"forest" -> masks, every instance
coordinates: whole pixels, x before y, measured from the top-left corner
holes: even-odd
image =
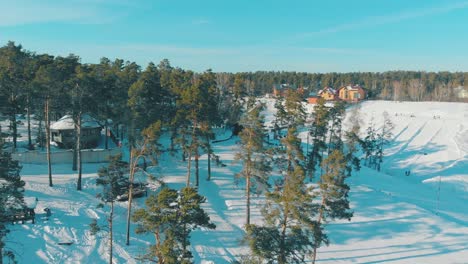
[[[468,82],[468,73],[398,71],[379,73],[307,73],[285,72],[217,73],[209,69],[201,73],[174,67],[165,59],[158,64],[150,63],[143,69],[137,63],[116,59],[112,61],[103,57],[98,64],[83,64],[78,56],[72,54],[66,57],[33,53],[12,42],[0,48],[0,115],[9,121],[10,127],[1,129],[3,137],[12,137],[11,145],[2,142],[2,156],[0,176],[6,182],[0,186],[7,195],[0,198],[8,202],[11,197],[21,200],[21,193],[17,191],[6,192],[14,186],[16,190],[25,184],[19,178],[20,166],[8,154],[18,148],[18,115],[25,115],[28,128],[28,150],[44,146],[50,154],[50,123],[69,113],[75,122],[76,143],[74,149],[74,166],[78,172],[77,191],[81,190],[81,155],[80,124],[82,115],[88,113],[104,121],[104,128],[114,130],[117,137],[129,139],[130,161],[111,160],[107,168],[100,169],[97,184],[107,186],[101,197],[104,204],[110,204],[109,223],[112,227],[113,203],[122,190],[122,178],[129,176],[130,182],[124,181],[129,187],[129,219],[138,225],[137,233],[152,233],[157,239],[143,258],[161,263],[191,263],[192,256],[189,250],[190,231],[199,227],[216,228],[200,205],[206,199],[196,193],[200,180],[198,159],[203,152],[208,155],[208,182],[210,178],[210,160],[217,160],[212,150],[213,128],[218,126],[241,127],[239,134],[240,144],[236,159],[242,163],[242,170],[234,177],[245,181],[246,203],[245,226],[246,238],[254,256],[269,263],[303,263],[307,258],[315,262],[318,247],[329,243],[324,224],[337,219],[351,219],[353,213],[349,206],[347,178],[362,165],[356,153],[363,151],[365,166],[378,170],[383,160],[383,148],[391,136],[392,125],[387,114],[383,124],[370,124],[364,138],[359,137],[360,123],[356,120],[349,131],[344,131],[342,125],[345,108],[343,102],[327,108],[323,99],[314,106],[314,114],[309,125],[303,106],[304,97],[294,91],[277,101],[273,144],[265,141],[266,128],[261,114],[264,105],[257,103],[253,97],[271,93],[273,85],[287,83],[306,88],[312,93],[326,86],[338,87],[347,84],[359,84],[369,91],[369,99],[424,101],[458,101],[454,90]],[[130,213],[134,172],[143,169],[139,166],[140,158],[157,165],[161,151],[171,151],[187,163],[187,187],[181,190],[164,189],[147,200],[147,208]],[[265,194],[266,204],[262,214],[265,223],[261,225],[250,223],[250,197],[254,194]],[[307,129],[311,139],[311,148],[304,152],[298,137],[298,129]],[[5,235],[8,211],[13,209],[2,202],[0,209],[0,234]],[[158,142],[162,133],[170,134],[170,146],[165,150]],[[30,130],[30,123],[33,118],[45,126],[37,131]],[[53,186],[52,167],[49,159],[49,186]],[[110,263],[112,263],[112,230],[110,236]],[[278,171],[281,177],[271,178],[272,171]],[[244,263],[255,263],[256,258],[247,258]],[[99,232],[99,226],[92,224],[93,233]],[[191,182],[191,171],[195,172],[195,182]]]

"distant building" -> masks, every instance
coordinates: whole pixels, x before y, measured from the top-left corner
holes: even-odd
[[[322,97],[323,98],[327,101],[333,101],[338,99],[337,92],[336,90],[330,87],[326,87],[318,92],[318,96]]]
[[[454,91],[457,97],[463,99],[464,99],[468,98],[468,90],[466,90],[464,86],[459,86],[455,88],[454,87]]]
[[[308,97],[307,100],[308,104],[316,104],[319,98],[320,97],[315,96],[313,97]]]
[[[348,85],[341,87],[338,91],[338,96],[341,100],[349,102],[358,102],[365,99],[366,97],[366,93],[363,88],[359,85]]]
[[[293,90],[298,92],[300,95],[304,95],[308,89],[308,87],[303,87],[301,86],[297,87],[296,85],[292,85],[285,83],[286,84],[273,85],[273,96],[276,97],[286,97],[288,93],[289,90]]]
[[[307,100],[308,104],[316,104],[318,99],[321,98],[316,94],[318,93],[313,92],[309,93],[309,94],[306,100]]]
[[[56,122],[51,125],[51,140],[57,143],[59,147],[66,148],[72,148],[76,142],[75,136],[75,132],[74,128],[75,124],[73,120],[71,115],[66,115],[60,119]],[[81,125],[81,141],[84,148],[96,147],[100,138],[101,134],[102,126],[96,119],[87,114],[82,114]]]
[[[276,97],[284,97],[286,96],[288,91],[292,89],[292,90],[296,90],[298,88],[294,85],[292,85],[285,83],[284,84],[280,84],[276,85],[273,86],[273,95]]]

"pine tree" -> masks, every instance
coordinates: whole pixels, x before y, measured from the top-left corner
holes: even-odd
[[[324,231],[323,225],[327,223],[328,221],[336,219],[345,219],[350,220],[353,214],[350,210],[348,196],[350,187],[345,183],[346,175],[346,161],[341,151],[335,150],[325,159],[324,159],[321,165],[325,172],[322,176],[319,186],[320,190],[320,196],[321,202],[318,211],[318,216],[315,225],[314,239],[312,257],[312,263],[315,263],[317,250],[323,243],[328,245],[328,239]]]
[[[313,200],[312,189],[307,187],[304,183],[305,176],[304,163],[304,158],[300,146],[300,141],[297,137],[295,127],[289,127],[287,136],[282,141],[285,148],[283,156],[283,161],[279,163],[284,174],[284,179],[272,191],[267,193],[266,198],[266,207],[261,211],[265,219],[265,226],[252,225],[248,226],[246,238],[253,253],[258,256],[263,258],[269,263],[278,263],[282,264],[291,263],[303,263],[305,259],[306,255],[310,253],[312,242],[311,238],[314,231],[314,222],[313,218],[316,211],[313,204]]]
[[[377,150],[377,132],[375,127],[374,118],[371,118],[368,128],[366,130],[366,135],[364,139],[361,143],[362,148],[364,152],[365,158],[365,166],[372,167],[376,166],[376,161],[375,154]]]
[[[207,157],[207,180],[211,180],[211,158],[213,154],[213,150],[211,146],[211,141],[214,137],[213,127],[221,123],[221,118],[218,111],[218,95],[219,93],[216,84],[216,76],[211,70],[207,70],[202,74],[200,76],[200,80],[205,100],[204,104],[205,104],[204,110],[205,115],[200,127],[200,136],[203,141],[201,147],[206,151]]]
[[[219,117],[217,113],[217,103],[215,99],[216,87],[215,76],[210,70],[207,71],[193,80],[192,84],[181,92],[181,98],[178,104],[178,110],[176,114],[177,123],[183,126],[179,131],[184,132],[179,136],[183,139],[178,141],[186,143],[183,147],[188,156],[187,165],[187,173],[186,186],[190,185],[192,158],[194,158],[195,166],[195,186],[199,187],[199,166],[200,148],[205,147],[211,150],[209,139],[212,132],[210,128],[219,121]]]
[[[275,115],[274,128],[275,139],[278,137],[283,127],[286,126],[287,122],[287,113],[284,106],[284,102],[283,98],[279,97],[281,98],[276,99],[274,107],[275,107],[276,111]]]
[[[317,167],[321,162],[323,158],[323,152],[327,147],[326,141],[327,129],[328,129],[329,111],[325,105],[325,101],[323,98],[319,98],[316,105],[314,106],[313,119],[309,132],[312,140],[312,148],[308,155],[307,169],[309,174],[309,180],[312,180],[315,174]]]
[[[142,169],[138,165],[142,159],[145,165],[149,160],[153,165],[157,165],[158,159],[160,152],[161,147],[158,141],[160,140],[162,126],[160,121],[157,121],[146,128],[142,131],[141,135],[141,139],[136,141],[134,146],[131,147],[129,167],[129,176],[127,217],[126,245],[130,245],[130,222],[132,211],[133,190],[133,186],[135,174],[139,171],[143,172],[152,177],[154,176],[146,172],[146,165]]]
[[[344,138],[345,140],[345,158],[347,163],[346,170],[346,174],[348,177],[352,175],[351,174],[353,167],[357,171],[361,169],[360,159],[357,155],[358,147],[362,142],[360,138],[360,132],[362,120],[360,118],[360,104],[356,104],[350,112],[350,116],[348,120],[349,126],[349,130],[345,132]]]
[[[165,123],[170,121],[170,115],[167,114],[171,112],[170,93],[167,87],[161,87],[160,73],[156,66],[152,63],[150,63],[140,77],[128,90],[128,106],[130,107],[135,123],[137,129],[142,129],[159,120]]]
[[[245,178],[246,184],[246,226],[250,225],[250,204],[251,192],[259,194],[268,189],[268,177],[271,170],[271,167],[267,158],[266,153],[268,152],[264,145],[264,137],[265,133],[263,116],[260,114],[263,109],[263,105],[255,105],[254,98],[250,98],[248,105],[252,105],[247,110],[245,116],[241,119],[241,124],[244,128],[239,134],[241,145],[239,150],[236,154],[235,159],[242,161],[242,170],[236,176],[236,178]]]
[[[119,154],[118,155],[110,157],[110,161],[107,167],[101,167],[98,172],[98,179],[96,180],[96,184],[103,187],[103,191],[99,196],[104,203],[110,204],[110,209],[109,214],[107,220],[108,224],[109,246],[109,264],[113,264],[113,230],[114,208],[114,204],[115,200],[117,200],[119,196],[124,194],[128,188],[128,180],[125,176],[125,174],[128,170],[128,164],[121,160],[123,155]],[[92,234],[95,234],[99,229],[95,220],[92,225]]]
[[[97,103],[96,98],[97,98],[96,93],[98,84],[94,75],[93,74],[89,65],[81,65],[75,68],[75,74],[69,82],[72,83],[73,87],[70,92],[72,101],[72,117],[74,124],[75,145],[74,148],[74,158],[73,169],[78,170],[77,189],[79,192],[82,188],[82,159],[81,154],[83,146],[81,137],[82,129],[82,116],[87,112],[95,112]]]
[[[210,222],[210,218],[201,207],[201,204],[205,202],[205,198],[199,195],[195,189],[189,187],[185,187],[179,192],[172,189],[165,188],[157,195],[152,195],[145,201],[146,209],[138,209],[133,216],[133,220],[138,223],[136,233],[152,233],[155,237],[155,244],[150,246],[148,252],[143,258],[162,264],[177,263],[192,263],[192,254],[187,248],[190,244],[189,240],[191,231],[199,227],[204,227],[214,229],[215,225]]]
[[[4,255],[9,257],[10,259],[14,260],[14,255],[11,251],[5,250],[4,238],[9,231],[5,225],[10,221],[11,216],[15,214],[18,210],[24,210],[26,206],[23,199],[23,194],[20,190],[24,187],[25,183],[21,179],[20,175],[21,167],[18,162],[12,159],[10,153],[4,151],[3,144],[3,138],[0,137],[0,263],[2,263]],[[1,134],[1,128],[0,130],[0,136]]]
[[[383,114],[383,124],[380,133],[377,134],[376,145],[377,143],[376,149],[377,147],[376,156],[376,168],[379,172],[380,170],[381,164],[383,161],[383,150],[385,145],[388,145],[393,135],[394,124],[392,122],[389,116],[388,112],[385,111]]]
[[[329,117],[328,132],[329,132],[327,148],[328,148],[327,153],[330,154],[334,150],[343,150],[342,131],[342,121],[344,120],[346,112],[345,109],[345,103],[338,101],[334,105],[329,111],[328,115]]]
[[[50,63],[40,66],[36,73],[35,78],[32,85],[35,87],[41,89],[40,94],[44,97],[43,100],[44,110],[43,115],[45,119],[46,148],[47,150],[48,171],[49,179],[49,186],[53,187],[52,173],[51,156],[50,152],[51,148],[50,143],[51,139],[50,138],[51,133],[50,130],[50,119],[51,109],[54,104],[50,102],[52,97],[53,92],[58,90],[56,86],[60,84],[58,77],[57,70],[53,63]]]
[[[305,121],[306,117],[306,113],[302,102],[303,100],[301,94],[297,91],[293,90],[289,90],[286,96],[284,104],[284,109],[286,113],[287,119],[287,123],[288,127],[293,126],[298,127],[303,125]]]
[[[24,51],[21,45],[17,45],[13,42],[9,41],[6,46],[0,48],[0,95],[1,111],[7,114],[10,122],[11,135],[13,140],[13,149],[17,149],[18,128],[17,130],[18,121],[15,115],[22,113],[24,109],[25,97],[25,89],[27,86],[27,75],[24,70],[27,69],[28,54]]]

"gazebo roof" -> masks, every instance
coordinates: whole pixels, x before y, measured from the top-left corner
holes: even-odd
[[[65,115],[56,122],[52,124],[50,128],[53,130],[70,130],[74,129],[74,122],[71,115]],[[103,126],[96,120],[96,119],[91,116],[87,114],[83,114],[81,117],[81,127],[84,128],[99,128]]]

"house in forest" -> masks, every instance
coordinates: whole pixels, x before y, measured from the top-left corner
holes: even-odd
[[[66,115],[60,119],[56,122],[51,125],[51,140],[57,143],[59,147],[66,148],[72,148],[76,142],[75,135],[75,123],[71,115]],[[91,116],[87,114],[83,114],[81,120],[81,141],[84,148],[88,148],[97,146],[99,140],[101,135],[102,126],[96,119]]]
[[[342,87],[338,89],[338,96],[341,100],[349,102],[358,102],[365,99],[366,97],[366,93],[363,88],[359,85],[348,85],[346,86],[342,86]]]
[[[317,93],[313,92],[312,92],[308,94],[307,100],[306,98],[308,104],[316,104],[318,100],[318,98],[320,98]]]
[[[295,90],[296,88],[296,86],[285,83],[281,84],[275,85],[273,85],[273,95],[276,97],[284,97],[286,96],[288,91],[291,89]]]
[[[326,87],[318,92],[318,96],[322,97],[323,98],[327,101],[333,101],[338,99],[337,92],[336,90],[330,87]]]
[[[462,99],[467,99],[468,97],[468,89],[464,89],[466,88],[463,86],[458,86],[453,89],[455,94],[457,98]]]

